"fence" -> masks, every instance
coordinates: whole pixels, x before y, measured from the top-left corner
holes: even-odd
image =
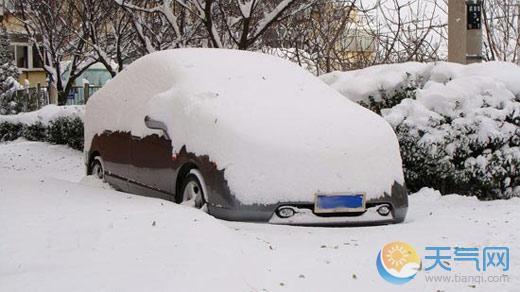
[[[18,90],[7,96],[2,100],[0,100],[0,114],[13,114],[21,112],[27,112],[37,110],[51,103],[51,100],[47,89],[39,84],[35,87],[31,87]],[[85,104],[89,97],[103,86],[85,84],[84,86],[73,86],[67,98],[66,105],[80,105]]]
[[[67,105],[80,105],[85,104],[89,97],[102,87],[102,86],[86,84],[83,86],[73,86],[67,98]]]
[[[49,95],[47,89],[39,84],[37,87],[33,87],[17,90],[11,94],[3,98],[0,102],[0,113],[5,114],[9,114],[21,112],[25,112],[37,110],[46,105],[49,104]]]

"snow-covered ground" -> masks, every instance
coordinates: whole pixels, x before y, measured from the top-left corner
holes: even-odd
[[[164,201],[117,192],[83,177],[82,154],[64,147],[35,142],[17,141],[0,145],[0,291],[298,291],[517,291],[520,284],[519,262],[520,242],[520,199],[486,202],[455,195],[441,197],[434,190],[425,190],[411,196],[409,214],[404,224],[372,227],[328,228],[294,227],[220,221],[199,211]],[[425,278],[426,272],[421,269],[414,280],[402,286],[389,284],[379,276],[376,267],[376,256],[385,243],[397,240],[404,241],[414,246],[423,259],[423,268],[432,264],[424,261],[425,246],[475,247],[506,246],[510,247],[510,281],[506,283],[428,283]],[[454,262],[452,273],[434,269],[429,275],[478,275],[471,262]],[[504,274],[495,270],[484,275]]]
[[[63,145],[53,145],[45,143],[25,141],[22,137],[13,143],[0,143],[0,176],[16,177],[21,176],[33,179],[44,179],[50,177],[76,182],[84,176],[84,169],[82,153]]]

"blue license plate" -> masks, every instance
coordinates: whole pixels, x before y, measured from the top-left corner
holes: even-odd
[[[317,194],[315,202],[315,213],[328,213],[351,212],[359,212],[365,210],[365,194],[361,193],[355,194],[336,194],[332,195],[322,194]]]

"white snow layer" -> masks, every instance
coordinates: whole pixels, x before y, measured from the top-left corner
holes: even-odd
[[[17,177],[22,176],[29,177],[33,179],[43,179],[47,177],[54,177],[70,181],[77,182],[85,173],[85,167],[82,161],[82,156],[80,152],[64,145],[54,145],[38,142],[26,141],[23,137],[16,140],[17,141],[6,143],[0,143],[0,176],[6,176]],[[3,190],[0,185],[0,192]]]
[[[347,72],[335,72],[321,76],[324,81],[353,101],[368,101],[370,96],[377,100],[381,99],[383,93],[390,97],[393,93],[409,86],[417,87],[416,99],[405,99],[399,104],[390,109],[383,110],[382,114],[389,123],[395,127],[402,124],[426,133],[422,138],[421,142],[432,144],[441,140],[449,131],[438,126],[450,119],[452,128],[476,128],[475,137],[469,137],[484,143],[496,139],[507,139],[520,131],[517,125],[506,121],[520,115],[520,67],[512,63],[494,62],[466,65],[442,62],[429,64],[415,63],[407,63],[387,65],[381,65],[359,70]]]
[[[30,112],[15,114],[17,115],[0,115],[0,122],[4,122],[19,123],[29,125],[40,122],[46,125],[50,122],[60,117],[64,117],[66,116],[70,117],[75,116],[79,117],[83,120],[84,112],[84,106],[67,106],[47,105],[39,110]]]
[[[381,98],[381,92],[394,90],[400,88],[407,80],[407,76],[422,76],[434,65],[419,63],[402,63],[404,64],[379,65],[368,67],[364,69],[342,72],[337,71],[319,76],[323,81],[350,99],[356,102],[366,100],[371,96],[377,100]]]
[[[481,79],[501,84],[515,95],[520,94],[520,69],[516,64],[501,62],[494,62],[466,65],[445,62],[431,63],[423,63],[409,62],[400,64],[378,65],[358,70],[343,72],[333,72],[319,76],[323,81],[353,101],[367,101],[371,95],[376,101],[381,98],[381,92],[390,93],[398,90],[412,83],[417,83],[427,91],[435,92],[439,88],[430,88],[433,84],[448,85],[451,81],[464,82],[466,87],[462,92],[467,92],[476,86],[483,87],[478,84]]]
[[[221,169],[225,169],[225,177],[234,195],[244,203],[270,203],[287,200],[310,201],[316,192],[366,192],[368,198],[379,197],[389,191],[394,181],[404,182],[397,138],[390,126],[380,117],[345,98],[314,76],[295,65],[276,57],[251,52],[211,49],[179,49],[154,53],[136,61],[92,97],[87,104],[85,149],[89,149],[92,137],[106,130],[131,131],[133,135],[144,136],[155,132],[146,128],[143,121],[146,115],[167,123],[174,150],[179,151],[185,144],[188,151],[201,155],[208,155]]]
[[[416,100],[406,99],[402,103],[383,113],[387,121],[394,126],[404,123],[419,129],[435,128],[446,117],[452,120],[453,127],[461,128],[476,125],[477,137],[478,141],[484,142],[498,138],[513,136],[518,127],[512,123],[503,123],[512,114],[520,114],[520,102],[515,100],[520,96],[520,68],[513,64],[497,63],[463,66],[444,63],[433,68],[430,79],[425,84],[423,88],[417,91]],[[425,142],[435,142],[440,135],[426,135],[424,138]]]

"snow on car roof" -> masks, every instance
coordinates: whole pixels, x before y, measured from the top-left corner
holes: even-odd
[[[178,151],[184,146],[196,155],[208,155],[221,169],[225,169],[225,177],[234,195],[244,203],[271,203],[281,201],[310,201],[316,192],[366,192],[368,197],[380,197],[389,192],[394,181],[403,184],[402,168],[397,140],[390,126],[380,117],[345,98],[320,80],[296,65],[276,57],[253,52],[213,49],[179,49],[158,52],[137,60],[92,97],[87,105],[86,122],[86,150],[93,136],[106,130],[131,131],[134,136],[145,136],[155,132],[145,127],[143,120],[146,114],[167,124],[174,151]]]

